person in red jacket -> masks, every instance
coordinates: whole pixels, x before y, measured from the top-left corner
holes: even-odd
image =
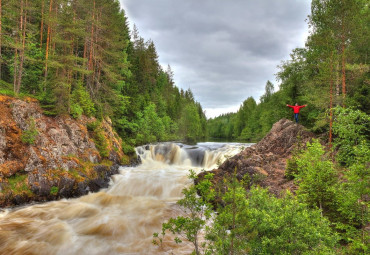
[[[295,105],[296,106],[293,106],[288,104],[285,106],[291,107],[289,108],[293,108],[294,112],[294,117],[297,124],[298,122],[298,116],[300,109],[305,107],[308,105],[305,105],[299,106],[297,102]]]

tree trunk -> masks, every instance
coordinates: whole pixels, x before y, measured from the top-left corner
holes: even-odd
[[[44,21],[44,0],[42,0],[41,18],[40,34],[40,48],[42,48],[43,36],[43,31],[44,27],[43,29]]]
[[[50,0],[49,9],[49,21],[47,33],[46,49],[45,58],[45,80],[46,80],[48,73],[48,65],[49,47],[51,35],[51,28],[50,19],[52,11],[52,6],[53,0]]]
[[[94,8],[93,9],[92,16],[91,31],[90,44],[89,61],[88,70],[92,70],[92,65],[93,53],[93,49],[94,33],[94,22],[95,16],[94,18],[95,10],[95,0],[93,3]]]
[[[333,115],[333,82],[334,84],[333,77],[333,61],[331,58],[330,67],[330,112],[329,129],[329,147],[332,148],[332,133]],[[333,57],[333,54],[332,55]]]
[[[95,8],[95,0],[93,2],[93,8],[92,17],[91,28],[90,45],[89,58],[88,69],[89,71],[93,71],[94,70],[93,61],[93,54],[94,38],[94,34]],[[94,77],[95,73],[93,72],[90,76],[87,83],[89,87],[90,96],[93,98],[94,93],[93,89]]]
[[[345,56],[345,47],[344,36],[342,39],[341,53],[342,57],[341,69],[342,81],[342,92],[343,100],[345,100],[346,96],[346,78],[345,67],[346,63]],[[343,104],[344,106],[344,101]]]
[[[17,50],[18,44],[18,40],[19,38],[17,34],[16,37],[15,51],[14,68],[14,73],[13,84],[14,92],[17,96],[19,93],[19,85],[18,80],[20,76],[19,73],[21,72],[20,67],[18,64],[18,48]],[[19,32],[16,34],[22,33],[23,35],[23,0],[21,0],[20,5],[20,15],[19,28]],[[22,57],[22,51],[19,52],[20,58]],[[23,44],[23,39],[22,42]]]
[[[339,98],[340,94],[340,80],[339,71],[340,73],[339,68],[339,62],[337,62],[336,67],[335,73],[336,75],[336,97]],[[336,105],[338,105],[338,102],[336,102]]]
[[[346,48],[345,44],[346,38],[345,33],[345,29],[344,20],[345,20],[344,16],[342,16],[341,33],[341,72],[342,88],[343,106],[345,106],[346,90],[346,75],[345,71],[346,59],[345,52]]]
[[[25,7],[21,19],[23,19],[23,22],[22,21],[21,24],[23,23],[22,31],[22,48],[20,52],[20,61],[18,75],[17,85],[17,89],[18,93],[19,93],[21,85],[22,76],[23,72],[23,68],[25,52],[25,48],[26,32],[27,18],[27,14],[28,0],[26,0],[25,5]]]
[[[16,89],[17,81],[17,71],[18,67],[17,62],[18,54],[18,50],[15,46],[14,62],[14,69],[13,73],[14,71],[13,80],[13,89],[15,94],[17,94],[17,87]],[[16,43],[17,45],[17,42]]]
[[[195,250],[196,255],[200,255],[199,249],[198,245],[199,247],[198,242],[198,238],[196,233],[194,242]]]
[[[55,7],[55,17],[54,17],[56,21],[57,19],[58,14],[57,16],[58,13],[58,4],[56,4]],[[54,39],[53,42],[53,48],[52,46],[53,52],[52,50],[53,54],[55,51],[56,43]],[[56,30],[56,27],[58,26],[54,26],[53,29]],[[51,32],[57,32],[55,31],[51,30],[53,31]]]

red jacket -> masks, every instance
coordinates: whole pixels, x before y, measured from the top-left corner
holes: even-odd
[[[307,105],[297,106],[287,105],[288,107],[293,108],[294,112],[295,113],[299,113],[300,109],[305,107]]]

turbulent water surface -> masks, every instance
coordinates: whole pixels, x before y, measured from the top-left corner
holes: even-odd
[[[161,248],[152,244],[152,233],[160,231],[162,222],[179,214],[181,210],[176,203],[182,196],[181,190],[190,183],[187,177],[189,169],[197,171],[213,169],[228,157],[240,152],[248,144],[200,143],[195,146],[190,146],[182,144],[164,143],[155,145],[148,145],[137,148],[137,154],[142,158],[142,164],[137,167],[120,167],[120,174],[112,176],[111,185],[106,189],[75,199],[68,199],[9,210],[0,213],[0,254],[127,254],[189,254],[192,250],[191,244],[185,242],[181,245],[175,245],[168,236]]]

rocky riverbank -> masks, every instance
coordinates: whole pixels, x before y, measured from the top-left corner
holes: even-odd
[[[82,117],[78,120],[65,116],[52,117],[44,115],[37,101],[29,98],[22,100],[0,95],[0,207],[17,205],[33,201],[43,201],[80,196],[92,191],[96,191],[107,186],[111,175],[118,173],[119,165],[129,163],[129,159],[123,152],[121,146],[122,142],[118,135],[113,131],[111,122],[108,118],[101,121],[92,118]]]
[[[305,146],[306,143],[314,138],[314,134],[306,130],[303,126],[286,119],[282,119],[274,124],[270,131],[261,141],[254,145],[245,149],[244,151],[227,160],[217,169],[210,171],[214,174],[213,183],[221,186],[224,178],[231,175],[235,172],[238,179],[247,179],[250,185],[256,184],[269,189],[273,194],[278,195],[283,191],[287,189],[293,191],[296,189],[294,182],[285,177],[285,173],[287,160],[292,156],[293,150],[299,146]],[[199,175],[200,179],[207,173],[205,172]]]

